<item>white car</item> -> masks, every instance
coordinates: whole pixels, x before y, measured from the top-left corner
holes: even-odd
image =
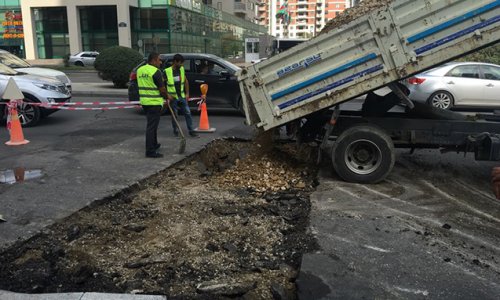
[[[406,84],[410,91],[410,99],[428,104],[441,109],[450,109],[454,107],[483,108],[496,108],[500,107],[500,65],[475,62],[459,62],[457,63],[450,63],[430,70],[407,79]]]
[[[56,109],[49,109],[27,104],[31,102],[36,103],[43,103],[47,104],[68,102],[71,97],[71,92],[63,83],[56,79],[37,75],[32,75],[17,71],[5,65],[0,64],[0,95],[4,94],[7,85],[10,78],[14,79],[17,85],[25,97],[22,104],[18,106],[18,112],[21,124],[24,128],[36,125],[42,117],[45,117],[58,110]],[[5,121],[7,117],[7,105],[0,105],[0,120]],[[0,101],[5,102],[5,99],[1,99]]]
[[[69,65],[82,66],[93,66],[96,58],[99,54],[99,52],[91,51],[84,51],[74,55],[70,55],[68,61]]]
[[[27,73],[27,74],[43,76],[47,77],[51,77],[60,81],[65,84],[67,88],[71,90],[71,82],[67,75],[60,71],[47,68],[32,67],[29,63],[5,50],[0,50],[0,63],[1,63],[19,72]]]

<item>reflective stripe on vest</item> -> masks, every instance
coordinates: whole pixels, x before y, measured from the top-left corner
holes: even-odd
[[[159,70],[151,65],[147,64],[140,67],[137,71],[137,79],[140,101],[140,105],[163,105],[164,100],[160,93],[160,92],[153,79],[153,75]]]
[[[177,92],[175,88],[175,84],[174,80],[173,71],[172,67],[168,67],[170,68],[165,69],[165,71],[167,79],[167,92],[175,99],[179,98],[178,97]],[[185,71],[183,66],[181,66],[180,69],[180,73],[181,81],[180,85],[181,89],[181,98],[185,98],[184,88],[185,80]]]

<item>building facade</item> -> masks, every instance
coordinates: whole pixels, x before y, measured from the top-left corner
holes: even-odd
[[[207,5],[230,14],[252,22],[256,22],[257,14],[257,3],[261,1],[257,0],[203,0],[203,3]]]
[[[295,38],[308,39],[318,34],[328,21],[349,7],[353,4],[352,0],[263,0],[259,2],[257,13],[258,24],[265,26],[268,30],[268,34],[278,37],[289,38]],[[285,8],[289,16],[289,24],[282,19],[276,17],[276,14],[283,11]]]
[[[145,54],[154,51],[163,53],[180,52],[205,52],[225,56],[242,53],[245,38],[265,33],[265,28],[256,24],[205,5],[199,0],[83,0],[79,1],[69,0],[0,0],[0,13],[3,18],[0,39],[0,47],[8,50],[28,59],[45,59],[60,58],[83,51],[99,51],[110,46],[119,45],[134,48]]]

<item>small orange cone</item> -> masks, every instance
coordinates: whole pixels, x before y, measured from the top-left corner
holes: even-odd
[[[210,128],[208,117],[207,109],[205,100],[208,89],[208,85],[203,83],[200,87],[203,100],[203,101],[200,106],[201,108],[200,120],[199,125],[200,126],[195,129],[195,132],[202,133],[211,133],[216,131],[216,128]]]
[[[17,111],[17,103],[14,103],[9,109],[9,117],[10,121],[8,121],[7,126],[9,130],[10,134],[10,140],[4,144],[11,146],[22,145],[29,143],[29,141],[25,139],[23,133],[22,128]]]

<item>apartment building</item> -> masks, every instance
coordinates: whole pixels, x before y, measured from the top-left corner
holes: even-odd
[[[256,10],[257,4],[260,0],[203,0],[203,4],[210,6],[227,13],[247,20],[252,22],[256,22]]]
[[[278,37],[291,38],[310,38],[318,34],[328,21],[336,16],[347,8],[359,1],[347,0],[261,0],[258,4],[257,15],[258,23],[268,28],[268,34]],[[289,15],[289,22],[287,25],[286,18],[277,18],[275,14],[283,12],[284,9]]]

